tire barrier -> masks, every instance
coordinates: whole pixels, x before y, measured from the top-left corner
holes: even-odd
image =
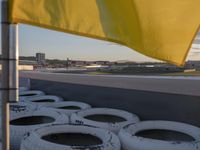
[[[91,106],[89,104],[81,102],[71,101],[66,101],[64,102],[60,102],[52,103],[44,105],[44,106],[49,108],[55,111],[57,111],[61,113],[63,113],[67,115],[71,115],[73,113],[83,110],[91,108]]]
[[[25,101],[31,98],[37,97],[40,96],[45,95],[45,93],[41,91],[36,91],[32,90],[30,91],[23,91],[19,92],[19,100],[21,101]]]
[[[107,129],[116,133],[118,133],[121,128],[129,124],[139,122],[139,118],[134,114],[130,113],[126,111],[116,109],[104,108],[91,108],[93,109],[89,109],[78,112],[77,113],[73,113],[70,118],[70,121],[72,124],[87,125],[98,127],[102,128]]]
[[[120,138],[123,150],[174,150],[199,150],[200,148],[200,128],[190,125],[182,123],[166,121],[143,121],[145,122],[141,122],[134,124],[128,125],[122,129],[119,133],[119,138]],[[137,133],[144,131],[151,131],[154,130],[158,130],[171,131],[175,132],[182,133],[191,137],[193,141],[169,140],[162,140],[138,136]]]
[[[24,100],[26,102],[30,102],[35,104],[44,105],[44,106],[50,104],[57,102],[61,102],[64,100],[62,98],[57,96],[51,95],[40,95],[42,96],[32,97],[28,98]]]
[[[18,113],[12,113],[10,116],[10,133],[11,149],[14,150],[18,150],[20,147],[21,140],[25,134],[33,130],[47,125],[69,123],[69,118],[57,112],[48,110],[43,108],[43,109],[31,112],[28,112],[24,114]]]
[[[10,106],[10,113],[18,113],[23,114],[21,113],[26,114],[28,112],[32,112],[37,110],[38,109],[38,105],[24,102],[20,102],[16,103],[11,103]]]
[[[120,142],[117,136],[113,133],[109,131],[103,129],[92,127],[87,126],[67,125],[56,125],[52,126],[47,126],[36,130],[29,134],[28,134],[23,138],[21,146],[21,150],[78,150],[82,149],[87,150],[120,150]]]
[[[40,108],[39,105],[29,103],[23,102],[18,102],[16,103],[11,103],[10,106],[10,113],[16,113],[14,114],[18,113],[22,114],[26,114],[26,113],[31,111],[32,112],[38,110]],[[1,117],[1,113],[2,113],[0,108],[0,119]]]

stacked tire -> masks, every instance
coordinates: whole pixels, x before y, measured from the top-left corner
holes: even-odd
[[[35,111],[39,109],[40,108],[39,105],[36,105],[24,102],[19,102],[17,103],[11,103],[9,107],[10,107],[10,114],[26,114],[26,113]],[[1,113],[2,113],[0,110],[0,119],[1,117]]]
[[[19,97],[20,101],[25,101],[29,99],[44,95],[45,95],[45,93],[41,91],[37,91],[32,90],[28,91],[20,91],[19,93]]]
[[[10,131],[11,149],[14,150],[18,150],[20,146],[21,141],[24,135],[32,131],[41,127],[57,124],[68,124],[69,122],[68,117],[57,112],[48,110],[44,108],[39,110],[33,111],[29,111],[25,113],[11,113],[10,120]],[[0,136],[1,138],[1,134]]]
[[[141,121],[137,115],[122,110],[107,108],[93,108],[88,104],[80,102],[69,101],[65,101],[60,97],[48,95],[41,91],[27,91],[30,90],[23,87],[20,90],[20,99],[21,103],[16,104],[12,104],[10,108],[11,112],[10,124],[11,136],[11,149],[16,150],[20,148],[23,150],[76,150],[80,149],[91,150],[120,150],[121,148],[124,150],[195,150],[200,150],[200,128],[190,125],[182,123],[166,121]],[[148,137],[144,137],[138,134],[143,131],[150,131],[152,130],[167,130],[182,133],[192,137],[193,140],[189,141],[177,140],[168,140],[156,139]],[[30,121],[35,117],[36,122]],[[115,117],[114,121],[110,118]]]
[[[88,109],[78,112],[72,114],[70,118],[70,121],[72,124],[85,125],[93,126],[106,129],[111,131],[115,133],[118,133],[120,129],[129,124],[135,123],[139,122],[139,119],[137,115],[130,113],[126,111],[116,109],[106,108],[91,108],[93,109]],[[102,121],[101,119],[95,120],[90,119],[91,116],[97,117],[98,119],[98,116],[104,116],[101,118],[108,117],[116,117],[118,121],[111,122],[109,118],[105,120]]]
[[[63,100],[62,98],[57,96],[51,95],[38,95],[40,96],[26,97],[22,98],[21,101],[22,101],[34,104],[44,105],[44,106],[49,104],[49,105],[53,103],[60,102],[64,101]]]
[[[200,128],[190,125],[182,123],[166,121],[144,121],[136,124],[132,124],[128,125],[122,129],[119,133],[119,138],[120,138],[123,150],[174,150],[199,150],[200,148]],[[150,131],[152,130],[159,130],[172,131],[182,133],[191,137],[194,140],[190,141],[176,140],[177,141],[169,140],[162,140],[138,136],[137,133],[141,132],[142,131]]]
[[[85,126],[63,125],[57,125],[55,126],[50,126],[41,128],[24,137],[24,138],[21,145],[21,150],[51,150],[49,149],[56,150],[78,150],[82,149],[87,150],[120,150],[121,146],[120,147],[120,142],[117,136],[111,132],[103,129],[92,127]],[[77,133],[78,134],[82,136],[80,144],[77,140]],[[67,136],[62,139],[59,139],[59,134],[61,135],[65,134]],[[74,142],[71,142],[73,138]]]
[[[13,113],[16,114],[21,113],[25,114],[29,112],[32,112],[37,110],[39,106],[37,105],[32,104],[24,102],[17,102],[19,103],[14,103],[10,104],[10,113],[13,114]]]
[[[89,104],[81,102],[71,101],[65,101],[61,102],[57,102],[53,103],[43,104],[43,106],[51,110],[53,110],[67,115],[71,115],[73,113],[88,109],[92,108],[91,107]]]

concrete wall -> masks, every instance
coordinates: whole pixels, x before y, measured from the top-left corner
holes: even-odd
[[[31,85],[32,89],[42,90],[49,94],[57,95],[62,97],[66,100],[81,101],[86,102],[90,104],[95,107],[110,107],[115,108],[122,109],[138,114],[142,120],[149,120],[153,119],[158,120],[166,120],[179,121],[189,123],[200,127],[200,97],[196,96],[183,95],[175,94],[163,93],[139,90],[108,87],[89,85],[85,85],[69,83],[65,83],[53,81],[48,81],[35,79],[31,79]]]

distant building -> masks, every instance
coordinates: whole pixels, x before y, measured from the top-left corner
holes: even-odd
[[[87,65],[87,62],[86,61],[72,60],[71,62],[71,66],[83,66]]]
[[[74,60],[70,60],[70,66],[80,66],[78,67],[87,66],[91,66],[98,65],[107,66],[111,64],[111,62],[107,61],[88,61]]]
[[[40,65],[44,65],[45,63],[45,54],[43,53],[36,53],[36,60],[39,66]]]
[[[198,61],[192,60],[194,61],[187,61],[185,67],[185,68],[190,69],[195,69],[200,70],[200,61],[196,60]]]
[[[94,61],[94,64],[101,65],[110,65],[110,62],[108,61]]]

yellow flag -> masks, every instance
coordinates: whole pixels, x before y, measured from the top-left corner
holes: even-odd
[[[200,24],[200,0],[10,0],[10,21],[13,23],[23,23],[75,34],[100,39],[119,43],[129,47],[141,53],[154,58],[170,62],[177,65],[183,65],[187,55]]]

